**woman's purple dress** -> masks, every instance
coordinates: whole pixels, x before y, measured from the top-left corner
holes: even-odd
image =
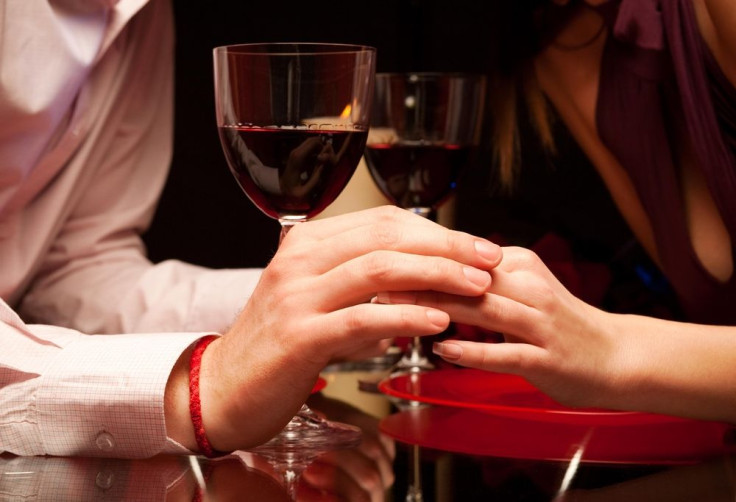
[[[679,151],[687,138],[697,166],[702,172],[731,238],[732,249],[736,249],[736,90],[722,72],[699,34],[691,0],[622,0],[609,2],[599,8],[612,25],[603,55],[596,119],[600,136],[629,174],[651,222],[663,271],[677,295],[688,320],[701,323],[736,324],[736,278],[733,274],[725,283],[717,281],[700,265],[690,241],[678,173]]]

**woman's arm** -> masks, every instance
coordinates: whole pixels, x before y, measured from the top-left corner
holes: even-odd
[[[448,361],[466,366],[521,375],[555,399],[566,405],[653,412],[736,423],[736,327],[694,325],[632,315],[610,314],[586,304],[567,291],[533,252],[520,248],[504,248],[503,262],[492,273],[492,286],[483,298],[460,298],[434,293],[420,293],[413,296],[379,295],[379,300],[385,302],[410,302],[444,309],[456,321],[504,333],[508,343],[488,344],[453,340],[438,345],[434,350]]]

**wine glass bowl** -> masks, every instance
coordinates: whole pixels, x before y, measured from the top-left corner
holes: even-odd
[[[264,43],[225,46],[214,49],[215,92],[218,131],[230,171],[247,196],[265,214],[280,221],[285,230],[294,224],[317,215],[337,197],[349,181],[363,154],[368,131],[375,70],[375,48],[343,44],[297,43]]]
[[[337,197],[351,178],[363,154],[369,127],[375,71],[375,48],[357,45],[313,43],[260,43],[222,46],[213,49],[216,116],[218,131],[228,167],[243,191],[262,212],[281,222],[281,240],[292,226],[317,215]],[[289,477],[298,474],[297,466],[324,450],[353,446],[360,441],[360,430],[351,426],[328,421],[310,410],[305,403],[300,411],[277,436],[253,450],[287,465]]]
[[[380,191],[394,204],[421,214],[426,214],[442,205],[452,194],[464,172],[470,164],[479,141],[485,96],[485,77],[481,75],[456,73],[378,73],[376,77],[374,106],[370,134],[366,151],[366,160],[371,174]]]
[[[375,92],[370,130],[365,153],[366,165],[377,187],[392,203],[425,217],[430,217],[453,193],[465,172],[474,160],[480,138],[485,103],[486,77],[479,74],[432,72],[419,73],[377,73],[375,83]],[[394,372],[427,370],[434,368],[420,349],[420,338],[414,338],[408,350],[396,366]]]

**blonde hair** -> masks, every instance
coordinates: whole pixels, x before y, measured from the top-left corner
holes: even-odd
[[[490,87],[492,122],[492,144],[493,154],[502,188],[511,192],[516,182],[521,162],[521,141],[519,129],[520,94],[528,114],[530,122],[537,135],[544,150],[550,154],[555,154],[556,150],[553,133],[553,116],[550,111],[550,105],[541,90],[532,65],[531,61],[522,66],[518,77],[508,76],[498,76],[493,79]]]

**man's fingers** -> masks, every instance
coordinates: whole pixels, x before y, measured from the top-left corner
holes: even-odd
[[[364,211],[360,211],[323,220],[317,220],[295,226],[286,238],[295,242],[298,238],[312,245],[304,245],[293,250],[294,254],[303,253],[305,255],[289,258],[303,260],[313,255],[317,245],[321,254],[326,249],[330,251],[329,256],[322,256],[321,269],[316,272],[322,272],[355,258],[376,251],[385,250],[417,255],[444,257],[486,270],[494,267],[501,261],[502,252],[500,247],[488,241],[466,233],[449,230],[437,224],[404,210],[389,206]],[[289,252],[288,245],[283,251]]]
[[[440,333],[449,327],[450,317],[444,312],[426,307],[411,305],[386,305],[366,303],[335,311],[315,318],[318,325],[309,329],[321,330],[323,343],[332,344],[332,350],[337,342],[346,345],[345,333],[350,333],[353,339],[367,342],[371,340],[377,340],[401,337],[408,337],[428,335]],[[346,349],[350,349],[349,344]]]
[[[387,251],[378,251],[366,255],[360,256],[336,267],[323,274],[318,280],[323,283],[323,290],[333,297],[335,306],[344,306],[368,300],[374,296],[377,291],[386,290],[396,291],[422,289],[440,291],[459,295],[474,296],[483,294],[491,285],[491,275],[486,271],[459,263],[453,260],[439,257],[410,255]]]

